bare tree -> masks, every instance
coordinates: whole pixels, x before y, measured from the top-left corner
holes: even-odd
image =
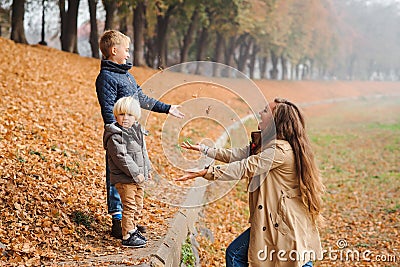
[[[222,63],[223,61],[223,51],[225,44],[224,36],[218,30],[216,33],[216,42],[214,54],[214,62]],[[218,64],[214,64],[213,67],[213,76],[219,77],[220,75],[221,77],[221,66]]]
[[[146,65],[144,57],[144,34],[146,19],[145,17],[146,7],[144,0],[139,0],[136,5],[134,9],[133,28],[134,26],[134,55],[133,62],[135,66],[142,66]]]
[[[178,5],[178,3],[174,3],[168,6],[167,10],[163,10],[163,6],[160,2],[156,2],[156,7],[158,12],[157,17],[156,39],[155,42],[157,54],[158,68],[163,68],[167,66],[167,33],[170,19],[172,14],[174,10]]]
[[[187,30],[183,40],[183,44],[180,53],[180,62],[183,63],[187,61],[188,56],[189,48],[193,41],[193,36],[197,27],[199,15],[199,11],[197,7],[193,12],[191,18],[190,23]]]
[[[209,36],[209,29],[207,26],[203,26],[201,29],[199,35],[198,33],[197,50],[196,60],[199,61],[204,61],[205,59],[206,51],[208,46],[209,40],[208,42]],[[203,64],[199,63],[198,63],[196,67],[196,69],[195,73],[201,75],[203,72],[203,68],[202,70]]]
[[[89,43],[90,43],[91,48],[92,52],[92,57],[97,58],[99,58],[99,52],[98,33],[97,24],[96,9],[98,1],[99,0],[88,0],[90,17],[90,29],[91,27]]]
[[[260,79],[265,79],[266,77],[266,71],[267,67],[268,57],[264,55],[265,56],[263,56],[259,59],[260,73]]]
[[[271,79],[276,80],[278,79],[278,61],[279,57],[278,56],[275,52],[276,51],[271,50],[270,53],[271,58],[272,68],[270,71],[270,75]]]
[[[13,0],[12,7],[11,29],[11,40],[12,40],[18,43],[25,43],[26,45],[27,41],[25,35],[24,26],[25,4],[25,0]]]
[[[254,40],[248,33],[244,33],[239,40],[240,40],[239,45],[239,54],[237,60],[236,58],[237,67],[239,71],[244,72],[246,64],[250,55],[250,51],[252,44]]]
[[[251,79],[254,79],[255,66],[256,62],[257,54],[260,50],[259,46],[257,45],[255,41],[253,41],[252,49],[250,57],[250,61],[248,65],[249,69],[249,75]]]
[[[111,0],[103,0],[103,5],[106,12],[106,17],[104,30],[110,30],[114,28],[114,21],[115,13],[117,9],[117,2],[119,1]]]
[[[60,13],[61,21],[61,34],[60,38],[61,42],[61,47],[63,51],[78,53],[77,44],[77,20],[79,4],[80,0],[68,0],[68,10],[65,9],[65,0],[59,0]]]

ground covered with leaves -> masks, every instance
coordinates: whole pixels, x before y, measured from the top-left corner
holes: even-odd
[[[178,209],[162,199],[183,199],[184,193],[167,186],[158,188],[159,192],[146,195],[144,215],[148,218],[149,240],[147,248],[143,250],[131,250],[122,248],[119,241],[108,236],[112,221],[106,212],[105,173],[105,154],[102,144],[103,125],[95,91],[94,82],[99,70],[100,61],[40,46],[17,45],[10,41],[0,38],[0,53],[2,57],[0,73],[0,207],[2,214],[0,221],[0,262],[9,265],[35,266],[45,264],[64,263],[68,265],[104,266],[108,262],[134,264],[147,261],[149,253],[157,248],[168,229],[169,222]],[[345,237],[353,246],[370,247],[375,246],[372,242],[383,240],[379,245],[386,246],[388,252],[398,249],[398,241],[391,239],[398,230],[397,218],[399,214],[397,190],[398,168],[391,163],[380,164],[383,158],[375,154],[374,164],[367,164],[369,159],[355,163],[342,165],[334,162],[342,160],[342,150],[331,142],[326,141],[324,133],[316,131],[314,135],[316,149],[325,170],[324,176],[329,179],[326,211],[328,222],[335,221],[335,225],[322,232],[323,241],[330,245],[338,237]],[[330,108],[333,104],[324,100],[336,97],[357,97],[370,94],[392,94],[397,92],[398,85],[385,82],[385,88],[376,83],[353,83],[273,82],[256,82],[268,99],[277,96],[287,97],[296,101],[311,104],[305,108],[311,114],[330,114]],[[205,209],[207,225],[215,235],[215,243],[202,243],[201,257],[204,266],[222,266],[224,250],[229,242],[244,229],[247,220],[246,207],[246,194],[240,184],[228,196]],[[189,85],[183,89],[164,96],[162,100],[168,103],[178,103],[202,96],[220,100],[234,108],[241,117],[248,114],[243,101],[236,95],[222,88],[208,85]],[[168,162],[160,145],[166,114],[156,114],[149,119],[147,143],[151,160],[158,174],[170,181],[183,173]],[[188,138],[195,142],[205,137],[216,138],[221,134],[223,129],[214,123],[198,119],[189,127],[183,127],[176,142],[170,145],[176,149],[179,142]],[[155,73],[152,69],[134,68],[132,72],[140,84]],[[353,146],[370,136],[362,132],[355,136],[349,137]],[[377,130],[386,130],[390,138],[393,125],[385,124]],[[332,139],[341,138],[342,131],[331,131]],[[206,116],[215,111],[211,105],[201,112]],[[323,154],[327,145],[333,146],[335,153]],[[394,145],[388,150],[398,157],[398,146]],[[382,143],[386,140],[379,133],[374,133]],[[365,143],[376,149],[373,141]],[[209,216],[215,212],[225,216]],[[358,203],[356,211],[350,204]],[[339,216],[343,223],[336,223]],[[368,236],[363,239],[355,234]],[[345,153],[354,153],[354,148]],[[222,217],[225,222],[217,222]],[[389,194],[394,202],[388,200]],[[382,176],[387,171],[390,175]],[[318,108],[312,104],[319,103]]]
[[[125,253],[119,242],[109,236],[111,220],[106,211],[105,174],[105,154],[102,144],[103,125],[96,96],[94,84],[99,68],[99,61],[62,52],[45,47],[17,45],[8,40],[0,39],[0,54],[4,57],[0,69],[0,208],[2,212],[0,223],[0,242],[6,247],[1,249],[1,262],[20,263],[27,265],[39,265],[46,262],[76,261],[91,257]],[[169,220],[177,210],[153,199],[145,198],[145,212],[149,222],[149,249],[154,248],[157,241],[161,239],[168,229]],[[139,71],[141,78],[147,78],[153,71],[144,69]],[[150,153],[157,153],[158,146],[153,146]],[[159,129],[155,128],[151,129],[154,135]],[[142,261],[136,257],[135,262]]]

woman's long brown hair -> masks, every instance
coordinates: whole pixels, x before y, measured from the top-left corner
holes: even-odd
[[[305,130],[305,121],[301,110],[294,104],[285,99],[276,98],[274,101],[276,105],[272,112],[274,119],[276,131],[276,139],[287,140],[290,144],[294,153],[296,170],[298,174],[303,204],[304,203],[310,213],[312,218],[315,223],[319,221],[322,217],[320,213],[322,206],[322,201],[321,196],[324,190],[320,175],[314,157],[310,142]]]

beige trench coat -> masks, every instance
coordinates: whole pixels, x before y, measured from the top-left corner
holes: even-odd
[[[283,140],[276,140],[260,153],[256,155],[249,156],[249,147],[229,149],[208,149],[207,156],[231,164],[210,166],[204,178],[211,180],[227,180],[248,179],[249,202],[250,216],[249,221],[251,225],[248,256],[249,266],[277,267],[286,266],[300,267],[309,261],[320,258],[322,252],[319,234],[316,226],[312,223],[309,213],[301,200],[298,179],[296,175],[293,151],[289,143]]]

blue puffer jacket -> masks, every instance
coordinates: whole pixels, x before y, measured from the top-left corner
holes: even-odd
[[[101,69],[96,81],[96,90],[98,99],[101,109],[101,113],[105,124],[110,124],[116,121],[113,114],[113,107],[117,100],[123,97],[129,96],[133,96],[138,99],[142,108],[161,113],[168,113],[171,106],[155,99],[145,95],[133,76],[127,71],[132,68],[132,63],[122,64],[118,64],[109,60],[101,60]]]

